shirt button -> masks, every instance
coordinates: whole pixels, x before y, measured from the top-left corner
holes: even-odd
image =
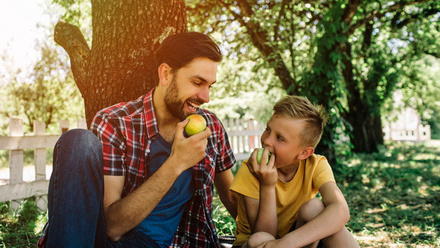
[[[146,149],[146,152],[149,153],[150,153],[150,149]]]

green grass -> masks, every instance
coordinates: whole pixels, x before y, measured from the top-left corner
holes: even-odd
[[[30,198],[24,201],[23,202],[18,210],[14,212],[10,211],[9,203],[0,203],[0,247],[35,247],[42,229],[47,220],[46,213],[41,213],[36,205],[34,200]]]
[[[434,146],[409,143],[390,143],[383,147],[377,154],[356,154],[350,157],[342,158],[344,166],[334,169],[336,179],[349,204],[351,214],[351,218],[347,226],[362,247],[440,247],[439,231],[440,227],[440,145]],[[0,203],[0,247],[34,247],[43,226],[47,219],[46,214],[38,212],[33,199],[27,199],[18,212],[11,214],[7,203]],[[235,228],[235,222],[229,215],[216,195],[213,202],[213,219],[220,235],[232,235]]]

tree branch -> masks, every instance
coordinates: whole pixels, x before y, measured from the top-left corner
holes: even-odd
[[[353,1],[349,1],[348,7],[344,9],[343,19],[342,20],[348,25],[352,20],[357,11],[357,9],[360,3],[360,0],[351,0]]]
[[[375,18],[379,18],[383,17],[386,13],[393,12],[406,6],[408,6],[414,4],[427,2],[429,0],[415,0],[417,1],[404,2],[400,2],[393,5],[381,12],[380,10],[374,11],[372,12],[364,18],[360,20],[354,24],[349,27],[348,31],[348,35],[351,35],[357,28],[374,19]]]
[[[89,62],[90,50],[86,41],[79,28],[64,21],[60,20],[55,26],[54,37],[55,42],[64,48],[70,57],[71,65],[72,72],[76,83],[79,89],[82,94],[87,90],[88,74],[88,66]]]
[[[262,29],[258,22],[254,21],[254,14],[251,7],[247,1],[243,0],[238,0],[237,4],[240,9],[241,15],[235,13],[232,9],[232,5],[225,2],[221,0],[217,0],[221,5],[227,9],[242,26],[246,28],[246,32],[250,37],[252,44],[260,51],[264,58],[270,65],[275,71],[275,73],[279,78],[283,86],[283,88],[287,90],[291,84],[296,84],[295,79],[291,77],[290,73],[283,60],[281,56],[269,43],[267,31]],[[245,22],[245,18],[250,19]]]

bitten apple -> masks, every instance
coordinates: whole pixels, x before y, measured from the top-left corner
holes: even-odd
[[[259,165],[260,163],[263,155],[264,149],[265,148],[258,148],[257,155],[257,161]],[[271,154],[269,151],[267,158],[267,160],[266,164],[270,163],[269,162],[269,158],[270,159]]]
[[[184,129],[185,133],[189,136],[199,133],[205,130],[206,128],[206,121],[204,117],[200,115],[196,114],[192,114],[187,117],[188,120],[189,118],[189,121],[185,127]]]

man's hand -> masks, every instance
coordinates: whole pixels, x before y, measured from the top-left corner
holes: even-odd
[[[211,133],[208,127],[203,131],[197,134],[191,136],[187,138],[183,135],[185,125],[190,121],[186,119],[183,121],[178,123],[169,159],[171,159],[177,170],[178,170],[179,174],[189,168],[190,168],[196,164],[206,156],[206,149],[208,141],[207,139]]]
[[[275,156],[276,155],[272,154],[267,165],[266,163],[269,152],[267,149],[264,149],[263,155],[259,164],[257,161],[257,155],[258,149],[255,149],[252,154],[250,159],[246,162],[250,172],[257,178],[258,182],[259,181],[261,186],[274,186],[278,179],[278,174],[277,169],[274,165],[275,160]]]

